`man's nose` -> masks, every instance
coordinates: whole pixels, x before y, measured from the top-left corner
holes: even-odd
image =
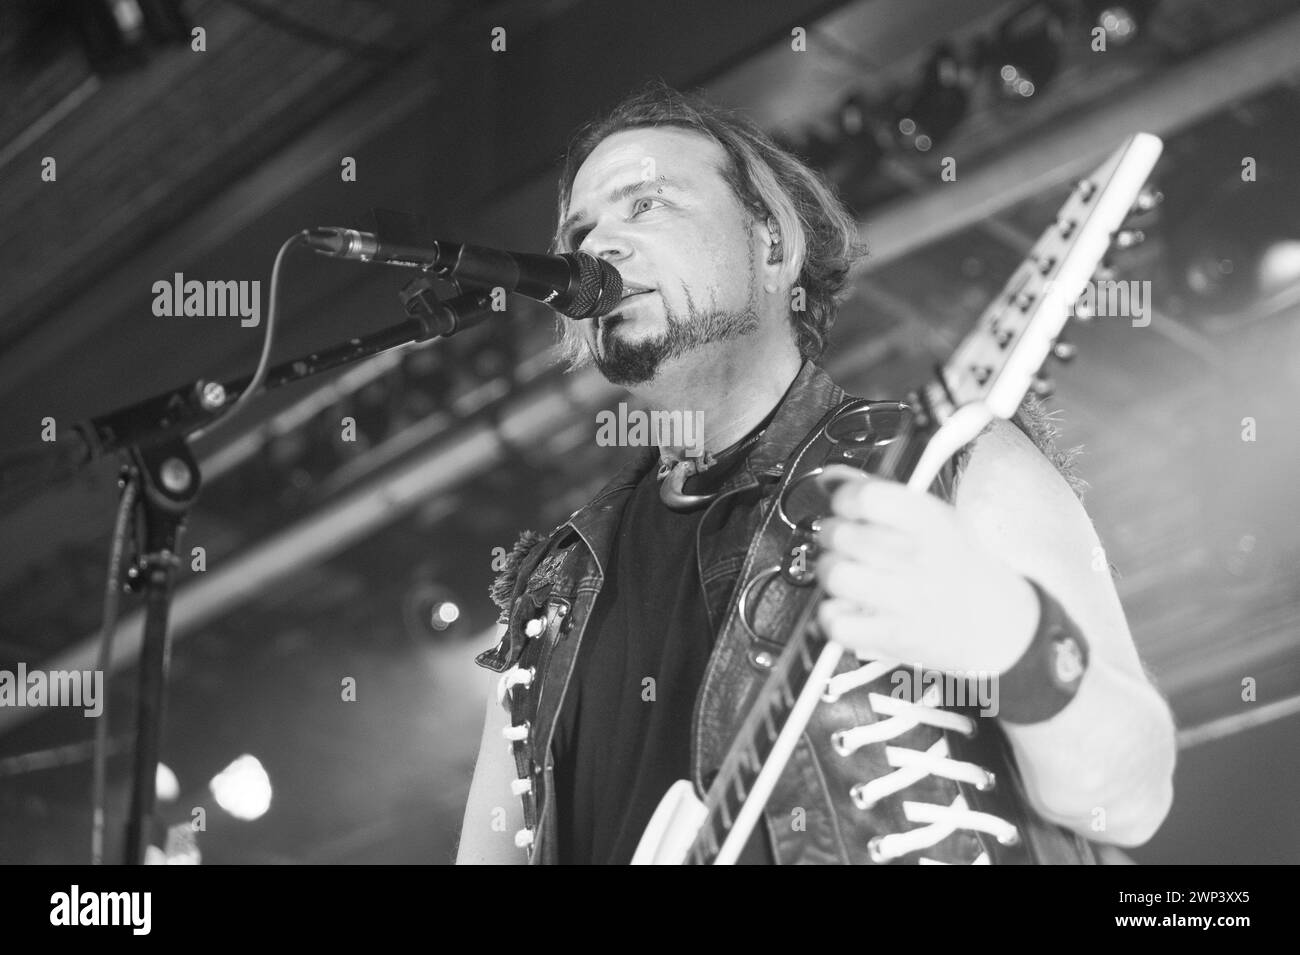
[[[632,253],[632,247],[628,238],[616,230],[608,229],[603,230],[598,227],[590,232],[585,238],[579,249],[599,258],[615,263],[626,260]]]

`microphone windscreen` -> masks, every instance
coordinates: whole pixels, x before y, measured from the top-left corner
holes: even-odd
[[[611,263],[584,252],[563,256],[577,262],[579,269],[579,289],[572,303],[559,311],[571,318],[584,319],[600,317],[612,311],[622,299],[623,285],[621,275]]]

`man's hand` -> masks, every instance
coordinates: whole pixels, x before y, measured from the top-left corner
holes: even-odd
[[[823,550],[817,561],[817,575],[828,596],[819,607],[819,621],[826,636],[866,659],[889,659],[936,669],[996,675],[1007,671],[1026,650],[1038,625],[1038,601],[1029,582],[983,545],[952,506],[928,494],[918,493],[897,482],[868,475],[849,466],[830,466],[819,480],[835,488],[831,498],[832,516],[821,520],[817,541]]]

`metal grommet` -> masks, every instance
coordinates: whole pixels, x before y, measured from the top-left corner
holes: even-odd
[[[883,837],[878,836],[874,836],[867,842],[867,849],[870,860],[876,864],[887,864],[893,860],[884,855],[880,848]]]
[[[753,661],[756,665],[765,669],[769,669],[774,665],[775,660],[771,653],[767,651],[760,651],[753,657]]]
[[[831,734],[830,742],[836,753],[842,757],[849,757],[853,752],[844,744],[845,731],[836,731]]]
[[[865,795],[868,784],[864,782],[856,784],[850,788],[849,793],[852,801],[857,809],[864,811],[870,810],[878,800],[868,800]]]
[[[988,792],[994,790],[997,784],[997,779],[996,774],[990,771],[985,771],[986,775],[986,780],[981,784],[976,784],[977,791],[984,792]]]
[[[529,619],[525,625],[524,630],[526,637],[534,638],[541,634],[545,628],[545,619],[539,616]]]
[[[514,840],[516,847],[521,848],[531,848],[534,841],[534,834],[532,830],[528,829],[521,829],[515,833]]]
[[[760,572],[747,581],[741,591],[738,601],[738,614],[740,621],[752,639],[757,640],[761,639],[749,622],[749,613],[748,602],[751,591],[758,582],[777,575],[781,573],[781,565],[776,565]]]

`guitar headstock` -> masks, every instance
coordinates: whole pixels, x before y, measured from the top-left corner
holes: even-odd
[[[1142,190],[1164,146],[1159,138],[1141,132],[1129,138],[1089,176],[1079,181],[1058,213],[1055,222],[1044,231],[1032,249],[939,372],[939,379],[926,387],[926,402],[939,418],[970,402],[983,401],[996,417],[1011,418],[1029,390],[1043,391],[1035,385],[1040,369],[1051,355],[1066,361],[1073,356],[1073,347],[1058,340],[1073,307],[1112,244],[1122,249],[1142,240],[1139,233],[1125,232],[1122,227],[1132,210],[1147,211],[1158,199]]]

